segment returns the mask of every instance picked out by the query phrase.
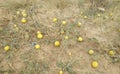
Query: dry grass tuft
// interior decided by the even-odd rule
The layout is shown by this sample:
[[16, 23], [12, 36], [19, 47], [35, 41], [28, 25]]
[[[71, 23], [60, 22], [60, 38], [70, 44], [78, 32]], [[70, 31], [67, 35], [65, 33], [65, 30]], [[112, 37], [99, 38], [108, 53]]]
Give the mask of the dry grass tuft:
[[0, 7], [4, 7], [2, 8], [6, 7], [4, 8], [15, 10], [21, 8], [29, 8], [32, 4], [33, 1], [31, 0], [27, 1], [29, 0], [4, 0], [6, 1], [1, 1], [0, 3]]

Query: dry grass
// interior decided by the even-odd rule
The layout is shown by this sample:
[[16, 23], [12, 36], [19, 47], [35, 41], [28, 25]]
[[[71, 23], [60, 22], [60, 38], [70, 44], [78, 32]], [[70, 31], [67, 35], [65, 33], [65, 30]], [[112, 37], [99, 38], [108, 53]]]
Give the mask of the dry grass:
[[[89, 6], [92, 4], [88, 1], [90, 0], [83, 1], [85, 0], [69, 0], [71, 1], [65, 0], [31, 0], [6, 0], [0, 2], [0, 36], [0, 74], [59, 74], [59, 71], [62, 70], [64, 74], [115, 74], [119, 74], [120, 73], [119, 68], [120, 70], [119, 60], [120, 62], [120, 44], [119, 39], [120, 41], [119, 34], [120, 32], [117, 30], [120, 28], [119, 24], [120, 18], [119, 20], [120, 12], [119, 1], [108, 1], [108, 7], [107, 4], [104, 12], [97, 11], [94, 12], [95, 7], [93, 3], [93, 10], [89, 12]], [[20, 12], [19, 16], [15, 13], [18, 11], [22, 12], [24, 9], [28, 15], [26, 18], [27, 19], [27, 23], [22, 25], [21, 20], [23, 17]], [[95, 69], [94, 70], [91, 66], [91, 62], [95, 60], [99, 62], [99, 67]], [[41, 31], [44, 37], [40, 40], [36, 38], [37, 31]], [[108, 54], [108, 50], [112, 50], [116, 52], [115, 56], [111, 58]], [[56, 47], [53, 45], [55, 40], [59, 40], [61, 42], [61, 46], [60, 47]], [[93, 55], [89, 55], [88, 52], [89, 49], [93, 49], [96, 53]], [[34, 47], [35, 44], [40, 44], [41, 48], [40, 50], [36, 50]], [[6, 52], [3, 47], [7, 45], [11, 46], [10, 47], [10, 50]], [[79, 36], [83, 37], [83, 42], [78, 43], [77, 39]], [[105, 1], [101, 3], [94, 0], [93, 0], [96, 4], [100, 3], [100, 6], [106, 4]], [[61, 25], [61, 22], [64, 20], [68, 22], [65, 26]], [[53, 23], [52, 21], [55, 16], [58, 20], [57, 23]], [[77, 25], [78, 21], [82, 23], [81, 27], [78, 27]], [[64, 36], [68, 36], [69, 38], [67, 41]], [[64, 29], [65, 33], [64, 34], [60, 34]], [[109, 9], [109, 4], [111, 4], [111, 5]], [[112, 4], [109, 2], [113, 2]], [[17, 27], [13, 26], [16, 25]], [[113, 15], [110, 14], [112, 13]], [[84, 17], [86, 16], [87, 18]]]

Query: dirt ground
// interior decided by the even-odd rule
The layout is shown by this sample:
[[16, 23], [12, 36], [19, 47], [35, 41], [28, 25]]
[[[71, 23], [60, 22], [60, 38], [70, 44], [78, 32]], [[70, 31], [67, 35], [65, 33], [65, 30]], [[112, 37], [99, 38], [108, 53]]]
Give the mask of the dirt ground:
[[[0, 0], [0, 74], [120, 74], [120, 22], [120, 0], [105, 0], [108, 2], [101, 5], [100, 4], [102, 3], [96, 4], [97, 5], [91, 3], [92, 0]], [[98, 66], [97, 68], [93, 68], [90, 64], [94, 61], [98, 61]], [[39, 31], [43, 34], [43, 38], [38, 40], [37, 36], [37, 32]], [[55, 41], [60, 41], [60, 46], [55, 48], [54, 43]], [[21, 21], [22, 17], [26, 18], [27, 22], [23, 24]], [[79, 36], [83, 38], [83, 41], [79, 42], [78, 43], [77, 39]], [[110, 49], [111, 50], [115, 52], [115, 54], [111, 56], [109, 53]], [[35, 49], [35, 48], [36, 43], [40, 45], [40, 49]], [[21, 16], [23, 11], [27, 12], [27, 16]], [[94, 54], [90, 55], [88, 52], [89, 50], [93, 50]], [[10, 48], [7, 52], [5, 49], [5, 46], [9, 46]], [[65, 25], [61, 24], [62, 21], [66, 21], [68, 23]], [[53, 22], [53, 18], [57, 18], [58, 22]], [[80, 28], [77, 25], [79, 21], [81, 24]], [[66, 32], [62, 35], [61, 33], [62, 31]], [[60, 73], [61, 70], [64, 73]], [[65, 38], [67, 35], [68, 39]], [[92, 5], [96, 5], [94, 6], [92, 8]], [[19, 14], [17, 13], [20, 12]]]

